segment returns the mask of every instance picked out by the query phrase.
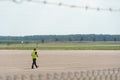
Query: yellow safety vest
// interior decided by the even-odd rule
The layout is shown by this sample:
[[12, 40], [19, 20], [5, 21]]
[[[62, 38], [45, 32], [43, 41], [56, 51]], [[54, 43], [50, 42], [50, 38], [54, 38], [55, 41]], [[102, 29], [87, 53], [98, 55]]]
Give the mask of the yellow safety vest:
[[36, 55], [34, 50], [33, 50], [31, 55], [32, 57], [32, 59], [36, 59], [37, 57], [37, 55]]

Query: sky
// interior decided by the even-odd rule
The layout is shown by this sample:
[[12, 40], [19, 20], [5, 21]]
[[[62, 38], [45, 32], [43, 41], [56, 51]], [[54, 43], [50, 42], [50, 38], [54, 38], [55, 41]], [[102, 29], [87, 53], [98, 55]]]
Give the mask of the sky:
[[[22, 0], [21, 2], [17, 3], [16, 3], [11, 0], [0, 0], [0, 36], [18, 36], [37, 35], [59, 35], [78, 34], [115, 34], [119, 35], [120, 33], [120, 11], [116, 12], [112, 11], [108, 11], [100, 10], [100, 11], [88, 9], [87, 10], [83, 8], [74, 8], [62, 6], [52, 5], [40, 3], [40, 1], [44, 1], [42, 0], [31, 0], [33, 1]], [[105, 8], [120, 9], [120, 4], [119, 6], [120, 0], [46, 0], [47, 2], [62, 3], [67, 4], [78, 5], [84, 7], [86, 6], [95, 8], [99, 7], [100, 8]], [[17, 0], [19, 1], [21, 0]]]

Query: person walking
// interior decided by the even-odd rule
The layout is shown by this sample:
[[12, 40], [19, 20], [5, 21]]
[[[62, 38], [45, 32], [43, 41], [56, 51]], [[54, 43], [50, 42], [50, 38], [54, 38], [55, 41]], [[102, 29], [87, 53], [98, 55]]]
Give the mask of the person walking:
[[35, 65], [36, 68], [40, 67], [36, 64], [36, 60], [38, 56], [36, 49], [37, 48], [34, 48], [31, 54], [33, 62], [32, 63], [32, 68], [33, 70]]

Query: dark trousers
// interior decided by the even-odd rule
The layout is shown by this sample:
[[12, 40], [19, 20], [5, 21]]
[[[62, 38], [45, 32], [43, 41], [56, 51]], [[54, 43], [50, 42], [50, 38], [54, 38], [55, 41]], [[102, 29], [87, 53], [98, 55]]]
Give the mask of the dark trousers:
[[33, 59], [32, 68], [33, 70], [35, 64], [36, 69], [38, 67], [36, 63], [36, 59]]

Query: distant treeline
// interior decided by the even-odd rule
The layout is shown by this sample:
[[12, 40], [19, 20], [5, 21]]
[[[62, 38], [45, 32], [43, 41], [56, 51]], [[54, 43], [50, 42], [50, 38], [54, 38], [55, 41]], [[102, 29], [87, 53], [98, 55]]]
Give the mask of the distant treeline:
[[120, 41], [120, 35], [108, 35], [98, 34], [100, 35], [96, 34], [77, 34], [73, 35], [40, 35], [26, 36], [0, 36], [0, 41], [4, 41], [2, 40], [6, 41], [10, 40], [8, 41], [12, 40], [23, 41], [29, 41], [27, 40], [31, 41], [29, 40], [34, 41], [39, 41], [43, 42], [47, 41], [51, 42], [49, 41]]

